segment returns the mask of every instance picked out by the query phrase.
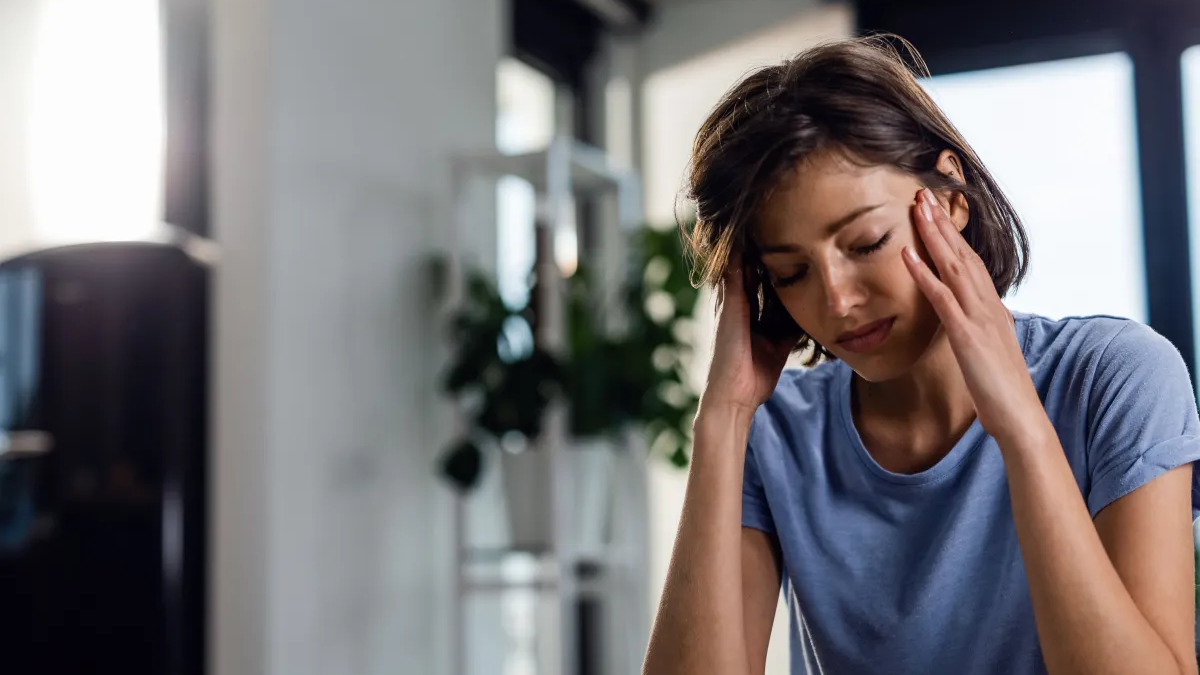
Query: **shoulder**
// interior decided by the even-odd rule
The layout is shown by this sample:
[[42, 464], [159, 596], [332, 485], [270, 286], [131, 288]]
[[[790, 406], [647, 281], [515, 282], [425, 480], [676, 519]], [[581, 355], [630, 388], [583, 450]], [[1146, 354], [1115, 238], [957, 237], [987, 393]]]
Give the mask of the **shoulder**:
[[1025, 355], [1035, 379], [1043, 379], [1048, 386], [1080, 393], [1078, 401], [1085, 406], [1088, 420], [1093, 423], [1103, 418], [1147, 417], [1151, 408], [1180, 408], [1180, 412], [1189, 413], [1195, 407], [1192, 379], [1179, 351], [1173, 343], [1147, 325], [1130, 319], [1107, 316], [1093, 316], [1052, 319], [1031, 315], [1022, 315], [1026, 330]]
[[1182, 360], [1177, 349], [1171, 342], [1148, 326], [1132, 319], [1106, 315], [1075, 316], [1053, 319], [1033, 314], [1014, 313], [1018, 326], [1018, 333], [1023, 336], [1022, 347], [1031, 366], [1040, 361], [1067, 362], [1087, 371], [1111, 369], [1116, 366], [1130, 367], [1145, 364], [1173, 367], [1182, 366]]
[[1143, 324], [1127, 318], [1105, 315], [1072, 316], [1061, 318], [1051, 318], [1035, 314], [1013, 312], [1014, 318], [1024, 330], [1024, 343], [1035, 351], [1053, 346], [1061, 347], [1067, 344], [1077, 345], [1085, 347], [1090, 351], [1105, 347], [1107, 343], [1123, 333], [1131, 331], [1136, 334], [1142, 334], [1142, 331], [1154, 332]]
[[1192, 379], [1177, 347], [1169, 340], [1142, 322], [1116, 317], [1098, 316], [1053, 320], [1040, 317], [1024, 318], [1031, 348], [1025, 354], [1036, 383], [1042, 383], [1042, 391], [1055, 397], [1046, 411], [1055, 416], [1060, 435], [1093, 517], [1108, 505], [1173, 468], [1200, 459], [1200, 427]]

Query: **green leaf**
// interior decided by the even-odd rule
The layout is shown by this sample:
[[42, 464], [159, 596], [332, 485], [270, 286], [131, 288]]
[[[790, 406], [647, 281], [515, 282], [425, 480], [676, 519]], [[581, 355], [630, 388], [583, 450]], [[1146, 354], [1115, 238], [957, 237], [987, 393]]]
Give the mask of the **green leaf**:
[[461, 492], [466, 492], [474, 488], [477, 484], [482, 472], [483, 456], [479, 448], [469, 440], [464, 439], [459, 441], [448, 450], [443, 457], [440, 464], [440, 472], [445, 477]]
[[690, 461], [690, 457], [684, 449], [683, 447], [677, 447], [668, 458], [671, 464], [681, 469], [688, 468]]
[[[471, 434], [497, 438], [515, 432], [532, 439], [541, 432], [546, 408], [561, 396], [568, 407], [570, 432], [579, 438], [611, 435], [632, 422], [644, 426], [655, 450], [676, 466], [687, 466], [690, 449], [690, 427], [698, 396], [688, 386], [681, 359], [692, 347], [679, 338], [689, 332], [677, 329], [681, 321], [691, 321], [700, 293], [692, 286], [688, 262], [678, 230], [643, 228], [633, 234], [629, 243], [630, 265], [611, 299], [617, 301], [625, 329], [617, 335], [607, 329], [605, 286], [585, 260], [564, 283], [564, 352], [559, 359], [537, 346], [525, 356], [508, 343], [513, 319], [527, 322], [530, 332], [537, 333], [536, 318], [530, 306], [507, 308], [489, 275], [477, 269], [467, 274], [464, 304], [452, 318], [449, 329], [453, 352], [443, 379], [443, 388], [455, 396], [470, 394], [476, 402], [470, 414]], [[673, 309], [657, 324], [646, 310], [646, 298], [663, 293]], [[458, 450], [458, 468], [471, 469], [468, 449]]]

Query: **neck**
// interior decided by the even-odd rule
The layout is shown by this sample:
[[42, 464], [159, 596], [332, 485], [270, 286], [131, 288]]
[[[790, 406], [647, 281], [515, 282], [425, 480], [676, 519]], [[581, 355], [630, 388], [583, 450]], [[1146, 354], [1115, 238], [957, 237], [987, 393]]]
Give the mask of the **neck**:
[[905, 376], [884, 382], [868, 382], [855, 375], [853, 381], [853, 415], [862, 441], [875, 460], [886, 469], [900, 473], [915, 473], [932, 467], [944, 457], [973, 422], [976, 416], [963, 376], [944, 333], [939, 329], [933, 342], [922, 357]]
[[[947, 422], [964, 419], [973, 420], [975, 416], [974, 407], [961, 370], [943, 327], [939, 326], [928, 348], [908, 373], [901, 377], [883, 382], [868, 382], [855, 376], [855, 393], [858, 411], [875, 418], [918, 421], [927, 420]], [[1010, 327], [1016, 323], [1010, 311], [1008, 318]]]
[[906, 420], [913, 422], [951, 423], [957, 420], [974, 417], [974, 410], [962, 373], [943, 330], [939, 328], [929, 348], [904, 376], [883, 382], [869, 382], [855, 375], [855, 391], [859, 413], [865, 417], [883, 420]]

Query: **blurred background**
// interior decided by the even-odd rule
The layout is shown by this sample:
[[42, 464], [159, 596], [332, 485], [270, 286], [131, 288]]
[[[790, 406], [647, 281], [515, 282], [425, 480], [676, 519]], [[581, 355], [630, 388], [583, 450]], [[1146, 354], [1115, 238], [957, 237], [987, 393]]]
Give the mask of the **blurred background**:
[[[924, 83], [996, 175], [1026, 221], [1033, 245], [1032, 274], [1007, 304], [1046, 315], [1106, 313], [1145, 321], [1172, 341], [1195, 373], [1200, 211], [1200, 5], [1184, 0], [860, 0], [271, 0], [0, 0], [0, 673], [167, 675], [610, 675], [638, 672], [683, 500], [691, 415], [707, 358], [711, 299], [690, 287], [674, 226], [691, 212], [680, 193], [693, 134], [722, 93], [744, 74], [822, 41], [873, 31], [897, 32], [916, 44], [935, 75]], [[787, 673], [786, 611], [779, 612], [767, 672]]]

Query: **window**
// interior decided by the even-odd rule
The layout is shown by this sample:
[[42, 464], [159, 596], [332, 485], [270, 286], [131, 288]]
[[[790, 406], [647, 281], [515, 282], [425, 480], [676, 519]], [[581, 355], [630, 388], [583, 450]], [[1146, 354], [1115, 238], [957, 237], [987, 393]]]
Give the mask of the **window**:
[[[1200, 260], [1200, 46], [1194, 46], [1184, 52], [1181, 63], [1183, 84], [1185, 135], [1185, 148], [1187, 167], [1187, 192], [1188, 198], [1190, 251], [1192, 287], [1193, 322], [1200, 321], [1200, 271], [1197, 265]], [[1200, 325], [1193, 330], [1196, 337], [1196, 353], [1200, 355]], [[1200, 372], [1195, 372], [1194, 377], [1200, 378]]]
[[155, 0], [129, 0], [117, 3], [99, 3], [88, 0], [28, 0], [4, 6], [0, 39], [0, 98], [4, 103], [4, 123], [0, 129], [0, 259], [46, 245], [138, 238], [152, 232], [162, 218], [163, 114], [159, 3]]
[[[506, 58], [500, 62], [497, 72], [498, 113], [496, 135], [497, 148], [502, 152], [512, 154], [539, 150], [547, 145], [555, 133], [556, 85], [550, 77], [516, 59]], [[529, 276], [535, 257], [535, 239], [534, 222], [537, 206], [533, 186], [523, 179], [509, 176], [499, 180], [497, 191], [498, 230], [497, 235], [497, 274], [500, 294], [510, 306], [522, 305], [528, 300]]]
[[993, 173], [1025, 224], [1031, 243], [1030, 271], [1023, 285], [1005, 300], [1012, 309], [1054, 316], [1110, 314], [1146, 321], [1146, 292], [1134, 108], [1132, 61], [1124, 53], [1117, 53], [936, 77], [927, 81], [925, 86]]
[[133, 0], [117, 3], [99, 3], [88, 0], [43, 0], [36, 34], [29, 136], [29, 174], [36, 235], [46, 243], [69, 243], [74, 241], [137, 239], [154, 232], [162, 217], [164, 108], [162, 98], [159, 3], [155, 0]]

